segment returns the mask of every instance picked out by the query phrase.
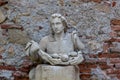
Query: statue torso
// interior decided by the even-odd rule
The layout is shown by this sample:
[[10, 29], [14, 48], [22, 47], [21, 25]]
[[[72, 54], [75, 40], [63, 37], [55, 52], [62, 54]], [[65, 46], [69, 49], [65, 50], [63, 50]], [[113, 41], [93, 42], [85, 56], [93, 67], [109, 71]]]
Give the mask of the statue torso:
[[46, 49], [47, 53], [52, 54], [56, 53], [59, 54], [64, 54], [68, 53], [72, 51], [74, 51], [74, 49], [72, 39], [70, 34], [66, 34], [66, 36], [62, 39], [64, 40], [60, 40], [56, 41], [58, 40], [50, 41], [48, 38], [48, 43], [46, 45]]

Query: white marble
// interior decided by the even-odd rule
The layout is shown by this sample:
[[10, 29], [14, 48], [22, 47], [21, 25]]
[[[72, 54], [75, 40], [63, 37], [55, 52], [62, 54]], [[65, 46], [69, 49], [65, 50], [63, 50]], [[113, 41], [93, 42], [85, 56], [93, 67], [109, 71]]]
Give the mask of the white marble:
[[[78, 64], [82, 62], [83, 60], [82, 52], [80, 51], [84, 48], [84, 44], [82, 43], [77, 35], [76, 31], [71, 32], [73, 33], [68, 33], [66, 32], [68, 28], [67, 23], [65, 17], [64, 18], [61, 14], [55, 13], [57, 14], [53, 14], [50, 19], [51, 34], [42, 38], [39, 44], [38, 44], [34, 41], [33, 40], [27, 44], [26, 49], [26, 54], [31, 57], [32, 60], [35, 61], [39, 61], [36, 59], [38, 59], [43, 63], [53, 65], [52, 67], [55, 67], [52, 69], [54, 73], [54, 70], [53, 69], [57, 70], [58, 64], [59, 66], [61, 65], [65, 71], [66, 73], [65, 67], [73, 66], [73, 67]], [[56, 78], [48, 79], [34, 79], [37, 80], [58, 80], [57, 77]], [[35, 76], [40, 72], [38, 68], [39, 67], [35, 68], [38, 69], [35, 73]], [[69, 75], [68, 76], [73, 74], [72, 70], [71, 72], [68, 72], [70, 73], [65, 75], [65, 76]], [[64, 72], [60, 72], [59, 74], [59, 70], [57, 71], [59, 75], [62, 74], [64, 74]], [[60, 80], [71, 80], [71, 79], [63, 79], [64, 77], [62, 78], [61, 76], [62, 79]], [[34, 74], [31, 72], [34, 72], [34, 68], [30, 73], [30, 74]], [[73, 79], [72, 80], [76, 80], [77, 79]], [[76, 73], [77, 72], [73, 73], [76, 74]], [[51, 72], [49, 73], [50, 74], [51, 74]], [[43, 75], [46, 76], [48, 75]], [[64, 68], [63, 66], [64, 64]], [[67, 69], [69, 70], [69, 68]], [[51, 76], [53, 75], [51, 75], [49, 75]], [[31, 80], [33, 80], [32, 78]]]

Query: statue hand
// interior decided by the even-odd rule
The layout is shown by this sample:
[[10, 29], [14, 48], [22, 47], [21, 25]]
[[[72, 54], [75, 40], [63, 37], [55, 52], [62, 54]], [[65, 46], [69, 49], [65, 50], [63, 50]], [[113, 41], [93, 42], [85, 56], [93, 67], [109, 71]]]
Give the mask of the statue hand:
[[27, 43], [26, 48], [25, 46], [26, 55], [28, 55], [28, 56], [38, 52], [39, 48], [39, 47], [38, 43], [32, 40], [31, 41]]
[[78, 55], [78, 53], [76, 52], [70, 52], [69, 55], [71, 57], [77, 57]]
[[73, 59], [69, 61], [70, 63], [70, 65], [76, 65], [82, 62], [83, 61], [83, 57], [82, 54], [78, 54], [78, 56], [73, 58]]
[[53, 65], [57, 65], [61, 63], [61, 59], [57, 59], [51, 58], [53, 59], [50, 59], [51, 64]]

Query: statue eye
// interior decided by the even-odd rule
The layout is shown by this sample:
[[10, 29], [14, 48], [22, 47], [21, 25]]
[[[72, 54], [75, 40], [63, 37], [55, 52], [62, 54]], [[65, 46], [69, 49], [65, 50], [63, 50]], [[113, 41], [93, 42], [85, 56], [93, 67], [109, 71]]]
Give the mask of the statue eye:
[[54, 25], [54, 23], [51, 23], [51, 25]]
[[58, 25], [62, 23], [58, 22], [55, 24], [59, 24]]

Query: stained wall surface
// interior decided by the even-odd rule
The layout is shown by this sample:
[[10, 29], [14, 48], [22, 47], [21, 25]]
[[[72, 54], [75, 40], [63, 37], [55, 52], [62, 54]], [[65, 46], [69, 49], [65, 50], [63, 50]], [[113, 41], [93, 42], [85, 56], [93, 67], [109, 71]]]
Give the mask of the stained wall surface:
[[[117, 64], [115, 64], [113, 60], [112, 70], [113, 69], [117, 69], [113, 66], [116, 65], [120, 65], [119, 54], [115, 54], [120, 51], [119, 50], [119, 40], [114, 39], [112, 46], [109, 41], [112, 37], [116, 37], [115, 38], [119, 36], [120, 18], [120, 0], [0, 0], [0, 53], [0, 73], [1, 79], [10, 80], [27, 80], [28, 78], [28, 73], [30, 69], [34, 66], [36, 66], [36, 64], [29, 61], [25, 54], [25, 50], [24, 49], [27, 42], [31, 40], [35, 40], [36, 42], [40, 41], [42, 37], [47, 35], [51, 32], [49, 31], [50, 27], [49, 20], [51, 14], [56, 13], [60, 13], [66, 17], [68, 24], [69, 27], [68, 32], [73, 32], [71, 31], [76, 30], [78, 31], [78, 35], [83, 43], [84, 43], [86, 47], [85, 47], [84, 51], [85, 61], [81, 64], [83, 68], [86, 64], [90, 62], [86, 63], [86, 62], [90, 57], [92, 54], [99, 55], [101, 53], [105, 55], [104, 52], [109, 53], [109, 49], [111, 46], [116, 48], [112, 48], [111, 50], [113, 50], [112, 54], [119, 55], [114, 57], [114, 58], [118, 60]], [[93, 63], [95, 60], [97, 65], [96, 67], [90, 67], [89, 77], [98, 70], [99, 74], [103, 74], [107, 76], [109, 78], [113, 79], [111, 76], [107, 75], [97, 62], [96, 60], [100, 61], [99, 60], [99, 57], [94, 57], [94, 59], [89, 63]], [[113, 57], [106, 58], [108, 54], [103, 61], [108, 65], [109, 60], [112, 60]], [[113, 76], [116, 80], [120, 78], [120, 76], [116, 71], [113, 75], [117, 75], [119, 77]], [[80, 77], [82, 77], [86, 75], [87, 74], [81, 74]], [[89, 80], [91, 78], [89, 78], [85, 80]], [[100, 78], [101, 76], [96, 75]], [[83, 66], [82, 64], [84, 64], [85, 62], [85, 65]], [[80, 73], [84, 72], [81, 71]], [[91, 70], [94, 69], [96, 70]]]

